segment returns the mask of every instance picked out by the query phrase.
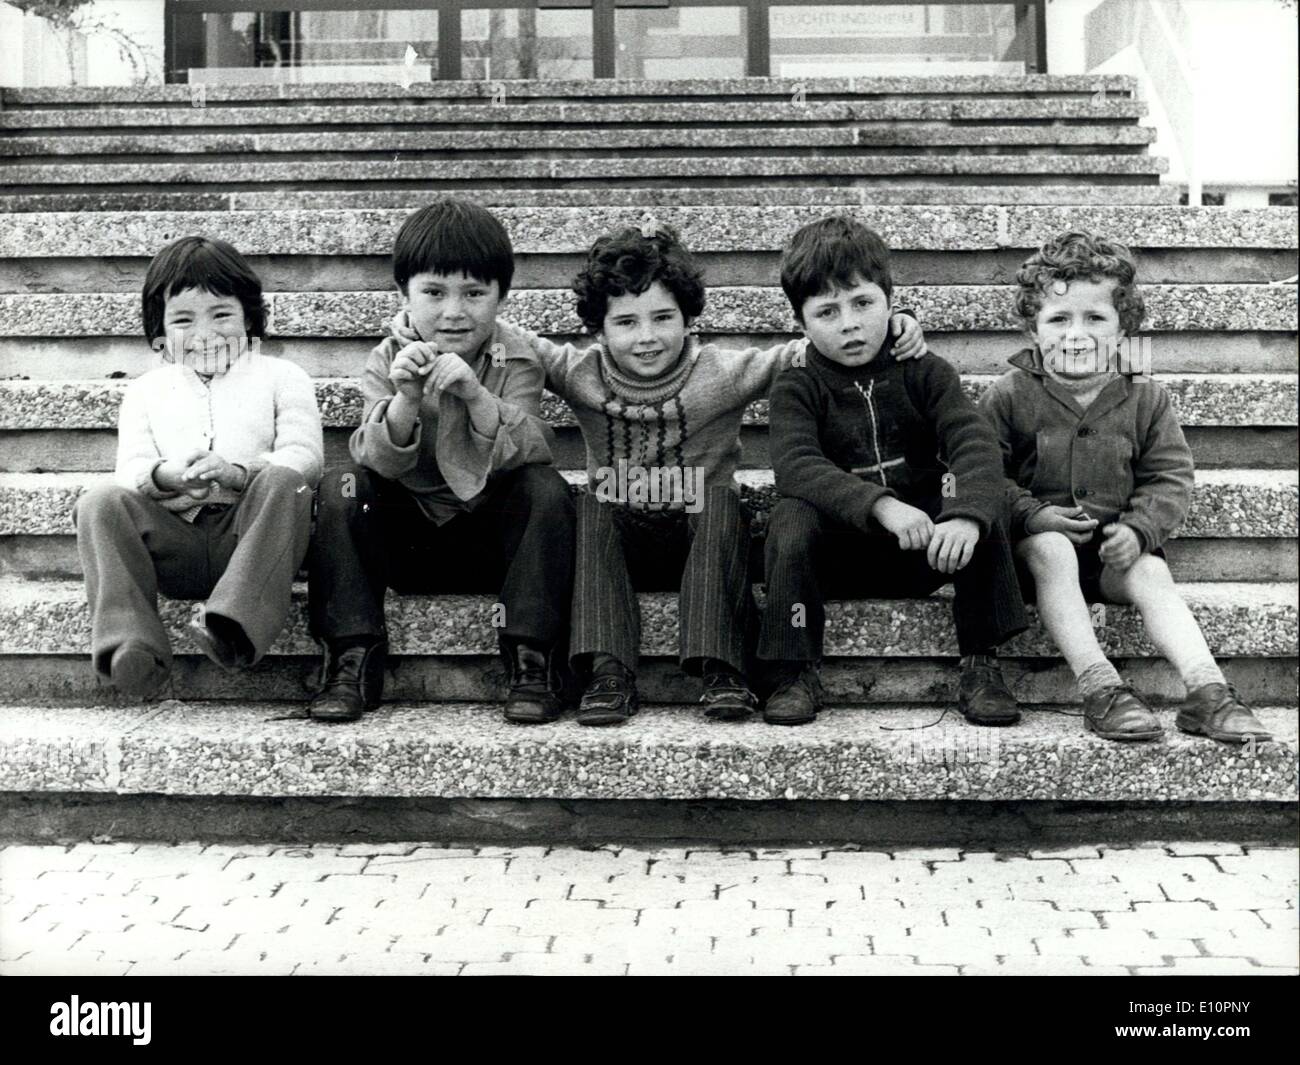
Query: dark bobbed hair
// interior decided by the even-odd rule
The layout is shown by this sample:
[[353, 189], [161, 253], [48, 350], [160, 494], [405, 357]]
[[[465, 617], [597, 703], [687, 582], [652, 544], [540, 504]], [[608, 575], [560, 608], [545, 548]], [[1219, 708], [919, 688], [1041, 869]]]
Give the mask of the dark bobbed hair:
[[1049, 240], [1023, 263], [1017, 274], [1018, 290], [1015, 301], [1016, 310], [1031, 333], [1049, 287], [1058, 281], [1088, 280], [1098, 282], [1110, 279], [1116, 282], [1113, 297], [1121, 328], [1126, 335], [1136, 333], [1145, 315], [1144, 297], [1135, 281], [1136, 262], [1128, 247], [1084, 231], [1068, 231]]
[[576, 310], [588, 331], [594, 334], [601, 331], [610, 299], [627, 294], [640, 295], [658, 280], [674, 297], [687, 323], [697, 318], [702, 311], [706, 300], [703, 272], [671, 226], [658, 226], [652, 236], [647, 237], [641, 229], [630, 227], [597, 239], [589, 250], [587, 262], [575, 278], [572, 287], [577, 297]]
[[397, 286], [405, 296], [411, 277], [424, 272], [447, 274], [461, 273], [484, 284], [496, 281], [501, 299], [508, 295], [514, 271], [514, 255], [511, 241], [502, 223], [487, 209], [470, 201], [454, 198], [444, 198], [414, 212], [406, 218], [395, 240], [393, 251], [393, 272]]
[[877, 233], [860, 222], [844, 215], [831, 215], [800, 227], [782, 252], [780, 263], [781, 285], [797, 320], [802, 321], [802, 310], [806, 300], [838, 288], [849, 288], [862, 281], [876, 283], [889, 299], [892, 294], [892, 278], [889, 261], [889, 249]]
[[168, 245], [155, 255], [147, 269], [142, 292], [142, 318], [146, 337], [151, 343], [165, 334], [164, 320], [166, 301], [171, 295], [193, 288], [206, 290], [214, 295], [238, 299], [243, 308], [247, 336], [261, 338], [265, 337], [267, 313], [261, 280], [241, 253], [226, 241], [200, 236], [186, 236]]

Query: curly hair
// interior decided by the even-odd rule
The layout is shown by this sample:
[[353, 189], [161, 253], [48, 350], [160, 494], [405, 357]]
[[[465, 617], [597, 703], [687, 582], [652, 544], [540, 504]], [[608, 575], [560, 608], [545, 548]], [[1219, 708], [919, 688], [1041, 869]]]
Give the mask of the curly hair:
[[1032, 327], [1044, 302], [1044, 296], [1055, 282], [1083, 279], [1099, 282], [1109, 279], [1116, 281], [1113, 298], [1123, 332], [1129, 336], [1137, 331], [1145, 315], [1144, 299], [1136, 282], [1136, 261], [1126, 246], [1085, 231], [1070, 231], [1052, 238], [1023, 263], [1017, 274], [1018, 290], [1015, 301], [1016, 311], [1028, 326]]
[[574, 279], [572, 288], [577, 297], [575, 309], [588, 331], [594, 334], [601, 331], [610, 299], [627, 294], [640, 295], [658, 280], [673, 295], [687, 323], [700, 316], [706, 297], [702, 270], [682, 243], [676, 230], [664, 224], [648, 237], [639, 229], [630, 227], [597, 239], [589, 250], [587, 262]]

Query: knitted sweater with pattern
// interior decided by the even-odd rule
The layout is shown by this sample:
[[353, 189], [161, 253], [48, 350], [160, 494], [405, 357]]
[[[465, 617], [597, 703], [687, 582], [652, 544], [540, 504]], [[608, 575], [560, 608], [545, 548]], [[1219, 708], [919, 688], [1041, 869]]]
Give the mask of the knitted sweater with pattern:
[[[740, 432], [744, 408], [751, 402], [765, 396], [780, 373], [805, 352], [806, 341], [800, 339], [769, 348], [728, 349], [689, 338], [680, 363], [662, 378], [643, 384], [620, 380], [605, 349], [599, 343], [584, 347], [556, 344], [515, 325], [499, 321], [497, 326], [528, 338], [546, 373], [546, 387], [567, 402], [578, 421], [586, 447], [588, 484], [594, 487], [622, 469], [699, 471], [695, 478], [685, 474], [682, 481], [704, 491], [719, 485], [732, 487], [741, 451]], [[638, 509], [683, 510], [688, 503], [680, 495], [652, 500], [630, 497], [617, 500]]]

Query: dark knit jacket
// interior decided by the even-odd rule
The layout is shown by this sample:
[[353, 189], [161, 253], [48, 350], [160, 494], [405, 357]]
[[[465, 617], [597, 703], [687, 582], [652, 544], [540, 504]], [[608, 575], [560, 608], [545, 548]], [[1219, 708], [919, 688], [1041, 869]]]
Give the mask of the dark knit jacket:
[[892, 495], [943, 520], [960, 517], [976, 521], [983, 538], [1005, 516], [1005, 496], [1001, 455], [994, 431], [962, 391], [959, 375], [949, 363], [933, 355], [897, 363], [888, 339], [873, 361], [851, 369], [830, 360], [809, 344], [806, 366], [788, 369], [780, 375], [771, 393], [770, 434], [776, 486], [779, 494], [807, 501], [829, 516], [866, 532], [878, 529], [869, 513], [881, 496]]

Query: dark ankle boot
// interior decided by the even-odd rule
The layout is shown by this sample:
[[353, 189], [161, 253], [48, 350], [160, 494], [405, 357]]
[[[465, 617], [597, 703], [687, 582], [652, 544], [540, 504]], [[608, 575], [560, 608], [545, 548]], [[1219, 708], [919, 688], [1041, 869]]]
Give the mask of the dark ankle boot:
[[308, 714], [315, 719], [334, 722], [355, 721], [365, 712], [379, 707], [382, 696], [388, 643], [382, 638], [364, 639], [327, 641], [321, 676], [321, 687], [309, 705]]
[[502, 649], [509, 669], [510, 687], [503, 713], [506, 720], [515, 723], [530, 724], [554, 722], [560, 715], [564, 706], [560, 696], [560, 685], [556, 674], [553, 650], [544, 650], [526, 641], [502, 641]]

